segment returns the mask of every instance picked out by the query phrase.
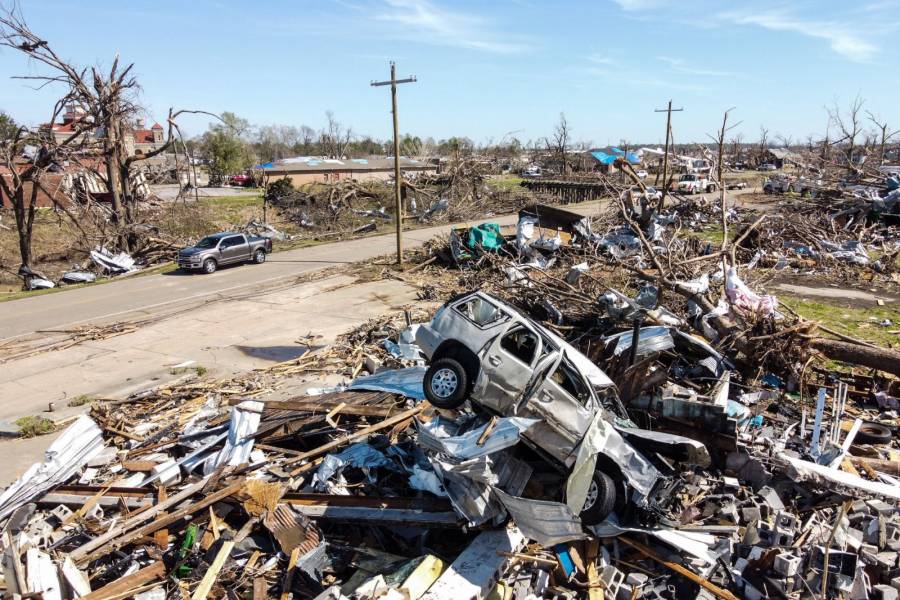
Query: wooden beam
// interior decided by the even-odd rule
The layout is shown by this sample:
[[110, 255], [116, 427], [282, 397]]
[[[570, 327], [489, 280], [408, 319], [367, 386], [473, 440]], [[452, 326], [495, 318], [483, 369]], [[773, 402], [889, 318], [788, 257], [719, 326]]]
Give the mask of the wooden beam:
[[[386, 419], [374, 425], [365, 428], [332, 441], [312, 450], [305, 452], [298, 456], [286, 462], [285, 466], [291, 466], [309, 458], [317, 457], [357, 439], [364, 437], [370, 434], [395, 425], [409, 419], [425, 410], [426, 407], [430, 406], [427, 401], [423, 401], [413, 408]], [[294, 476], [302, 471], [302, 467], [289, 473]]]
[[165, 576], [165, 566], [163, 561], [157, 561], [151, 565], [139, 570], [132, 574], [114, 581], [111, 583], [82, 597], [82, 600], [105, 600], [126, 595], [134, 589], [162, 578]]
[[618, 536], [618, 540], [634, 548], [646, 556], [681, 575], [705, 589], [717, 597], [726, 600], [739, 600], [736, 596], [727, 590], [719, 587], [681, 565], [667, 560], [650, 548], [636, 541], [630, 539], [625, 536]]
[[[186, 507], [167, 515], [163, 516], [152, 522], [131, 532], [114, 536], [98, 549], [88, 553], [83, 550], [87, 545], [81, 547], [69, 555], [78, 563], [84, 563], [115, 551], [145, 536], [151, 535], [156, 531], [177, 522], [186, 516], [200, 511], [213, 504], [240, 491], [246, 482], [242, 479], [216, 492], [206, 496], [200, 500]], [[137, 516], [142, 516], [154, 510], [151, 509]], [[78, 552], [77, 558], [74, 552]]]
[[235, 544], [234, 540], [228, 540], [223, 543], [209, 568], [205, 574], [199, 585], [191, 596], [191, 600], [206, 600], [210, 591]]

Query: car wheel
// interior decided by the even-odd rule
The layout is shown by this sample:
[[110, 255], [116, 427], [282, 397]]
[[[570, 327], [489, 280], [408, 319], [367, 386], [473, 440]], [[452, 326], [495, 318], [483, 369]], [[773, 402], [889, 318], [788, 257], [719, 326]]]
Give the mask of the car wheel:
[[253, 258], [253, 262], [257, 264], [263, 264], [266, 260], [266, 252], [260, 249], [255, 252]]
[[893, 437], [891, 429], [878, 423], [864, 422], [860, 428], [855, 438], [855, 442], [873, 444], [885, 444], [890, 443]]
[[594, 473], [580, 517], [583, 523], [589, 526], [598, 524], [604, 521], [615, 508], [617, 495], [615, 483], [611, 477], [605, 473], [599, 470]]
[[427, 399], [433, 406], [443, 409], [454, 409], [462, 405], [466, 398], [468, 390], [468, 378], [464, 367], [458, 360], [448, 357], [444, 357], [433, 362], [426, 372], [424, 379], [424, 391]]
[[210, 258], [205, 260], [203, 264], [203, 271], [207, 274], [211, 274], [215, 272], [217, 268], [217, 264], [215, 260]]

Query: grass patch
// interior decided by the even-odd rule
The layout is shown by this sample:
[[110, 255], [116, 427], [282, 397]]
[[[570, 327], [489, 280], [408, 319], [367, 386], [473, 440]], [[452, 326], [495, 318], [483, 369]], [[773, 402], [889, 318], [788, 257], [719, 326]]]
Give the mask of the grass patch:
[[82, 394], [70, 400], [67, 404], [68, 407], [79, 407], [93, 402], [96, 400], [93, 396]]
[[55, 423], [51, 420], [41, 416], [26, 416], [20, 418], [15, 421], [15, 425], [19, 428], [20, 436], [28, 438], [51, 433], [55, 431], [56, 427]]
[[198, 377], [202, 377], [207, 374], [208, 370], [205, 366], [201, 365], [195, 365], [197, 366], [186, 367], [175, 369], [171, 369], [170, 372], [171, 375], [179, 375], [184, 374], [190, 372], [194, 372]]
[[496, 189], [506, 190], [518, 188], [523, 180], [522, 178], [516, 175], [509, 174], [505, 175], [501, 175], [496, 177], [491, 177], [486, 180], [487, 185]]
[[[890, 332], [900, 329], [900, 310], [893, 308], [876, 306], [865, 308], [849, 307], [833, 303], [779, 295], [779, 300], [805, 318], [817, 321], [834, 330], [846, 335], [886, 347], [891, 347], [900, 342], [900, 335]], [[892, 322], [891, 326], [879, 325], [886, 319]]]

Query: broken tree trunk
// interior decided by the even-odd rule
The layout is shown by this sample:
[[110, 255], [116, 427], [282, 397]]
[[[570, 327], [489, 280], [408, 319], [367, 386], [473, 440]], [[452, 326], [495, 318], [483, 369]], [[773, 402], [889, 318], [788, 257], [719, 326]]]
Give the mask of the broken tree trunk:
[[816, 338], [809, 341], [810, 347], [820, 352], [831, 359], [879, 370], [900, 377], [900, 352], [885, 348], [865, 346], [844, 341], [821, 338]]

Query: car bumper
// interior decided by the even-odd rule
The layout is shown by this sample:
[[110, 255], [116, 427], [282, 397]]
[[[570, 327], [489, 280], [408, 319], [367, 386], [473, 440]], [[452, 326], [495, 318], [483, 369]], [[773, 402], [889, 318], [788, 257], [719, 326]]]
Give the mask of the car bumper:
[[202, 269], [202, 262], [199, 258], [187, 257], [178, 257], [176, 261], [179, 268], [191, 270], [198, 269]]

